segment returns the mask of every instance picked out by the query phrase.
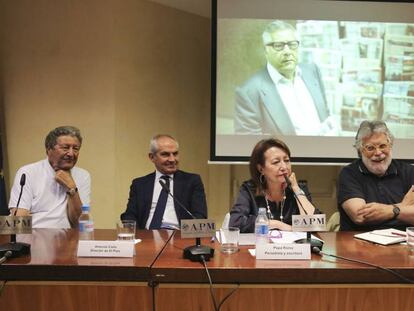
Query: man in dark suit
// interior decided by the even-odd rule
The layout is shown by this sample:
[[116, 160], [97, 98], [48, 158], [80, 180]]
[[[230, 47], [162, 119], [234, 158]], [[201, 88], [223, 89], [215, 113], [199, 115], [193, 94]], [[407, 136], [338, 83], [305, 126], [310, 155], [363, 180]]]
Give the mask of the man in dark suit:
[[207, 207], [203, 183], [199, 175], [185, 172], [178, 169], [179, 158], [178, 143], [171, 135], [157, 135], [151, 139], [149, 158], [155, 165], [156, 171], [145, 176], [134, 179], [131, 184], [128, 202], [126, 211], [121, 215], [121, 219], [128, 219], [135, 220], [139, 229], [179, 228], [180, 220], [192, 218], [185, 210], [175, 203], [173, 199], [160, 184], [160, 182], [167, 185], [177, 201], [181, 202], [191, 213], [195, 218], [207, 218]]
[[262, 36], [267, 63], [266, 67], [254, 75], [241, 86], [236, 89], [235, 134], [258, 134], [309, 135], [328, 135], [331, 130], [335, 128], [334, 122], [329, 117], [323, 82], [318, 67], [314, 64], [298, 64], [298, 52], [299, 42], [296, 36], [296, 31], [293, 26], [283, 21], [274, 21], [267, 26]]

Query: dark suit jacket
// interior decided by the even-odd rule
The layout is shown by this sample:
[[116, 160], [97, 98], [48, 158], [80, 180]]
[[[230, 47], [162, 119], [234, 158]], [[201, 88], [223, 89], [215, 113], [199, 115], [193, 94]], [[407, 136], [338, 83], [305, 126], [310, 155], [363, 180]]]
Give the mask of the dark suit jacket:
[[[236, 89], [235, 134], [272, 134], [295, 135], [295, 130], [288, 113], [276, 88], [266, 68], [264, 68], [249, 79], [240, 87]], [[303, 80], [312, 97], [321, 122], [323, 122], [329, 115], [326, 100], [324, 87], [318, 67], [314, 64], [299, 64]]]
[[[203, 183], [199, 175], [178, 170], [174, 175], [174, 185], [173, 194], [177, 201], [181, 202], [196, 218], [207, 218], [207, 206]], [[121, 219], [128, 219], [135, 220], [139, 229], [144, 229], [150, 212], [155, 180], [155, 172], [145, 176], [134, 179], [131, 184], [128, 202], [126, 211], [121, 215]], [[178, 220], [185, 219], [191, 219], [191, 216], [176, 203], [174, 205]]]

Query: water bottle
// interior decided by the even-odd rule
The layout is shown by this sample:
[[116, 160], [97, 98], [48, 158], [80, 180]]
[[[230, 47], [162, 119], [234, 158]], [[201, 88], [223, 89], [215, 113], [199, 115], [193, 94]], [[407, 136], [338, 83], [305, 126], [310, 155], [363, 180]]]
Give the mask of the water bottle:
[[90, 213], [90, 208], [88, 205], [84, 205], [83, 207], [82, 205], [82, 213], [79, 219], [79, 240], [93, 240], [94, 238], [94, 223], [92, 217]]
[[257, 216], [255, 224], [256, 245], [256, 249], [259, 244], [267, 244], [268, 242], [269, 222], [266, 211], [266, 208], [259, 208], [258, 216]]

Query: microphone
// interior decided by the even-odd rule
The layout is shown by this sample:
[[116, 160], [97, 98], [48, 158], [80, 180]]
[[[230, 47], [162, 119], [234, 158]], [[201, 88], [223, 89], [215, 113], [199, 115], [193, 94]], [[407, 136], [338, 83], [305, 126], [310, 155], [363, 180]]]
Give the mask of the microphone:
[[292, 191], [295, 198], [301, 208], [305, 214], [306, 215], [308, 215], [307, 211], [304, 208], [302, 204], [298, 198], [298, 197], [294, 191], [292, 187], [291, 182], [287, 175], [285, 173], [284, 177], [287, 184], [287, 187]]
[[13, 216], [16, 216], [18, 207], [19, 207], [20, 202], [23, 191], [23, 188], [25, 184], [26, 180], [26, 175], [24, 172], [21, 176], [20, 181], [20, 185], [21, 187], [18, 199], [16, 206], [16, 208], [14, 212]]
[[[185, 248], [183, 252], [183, 257], [192, 261], [196, 261], [200, 262], [209, 261], [214, 255], [214, 249], [208, 246], [201, 245], [201, 238], [196, 236], [196, 244]], [[184, 210], [191, 218], [195, 220], [197, 219], [179, 200], [175, 198], [165, 180], [161, 179], [160, 178], [159, 182], [162, 188], [173, 198], [174, 202], [178, 204], [178, 206]]]
[[[296, 243], [302, 244], [307, 243], [309, 243], [311, 247], [311, 251], [314, 252], [318, 253], [317, 249], [320, 252], [323, 246], [323, 242], [319, 240], [315, 239], [313, 239], [312, 240], [310, 231], [306, 231], [307, 235], [306, 238], [293, 241]], [[286, 174], [284, 176], [287, 186], [293, 193], [294, 197], [303, 211], [305, 215], [308, 215], [307, 211], [304, 208], [298, 197], [294, 191], [290, 180]]]
[[[0, 257], [2, 254], [5, 259], [5, 260], [9, 257], [18, 257], [23, 255], [30, 254], [30, 244], [25, 243], [21, 242], [16, 242], [16, 233], [12, 233], [10, 236], [10, 243], [8, 243], [4, 245], [0, 245]], [[21, 176], [20, 181], [20, 185], [21, 187], [15, 211], [11, 217], [16, 217], [17, 212], [20, 202], [26, 180], [26, 175], [24, 172]], [[5, 255], [10, 254], [7, 256]], [[10, 221], [13, 222], [13, 220]]]
[[[20, 202], [23, 191], [24, 186], [25, 186], [26, 179], [26, 175], [24, 172], [21, 176], [20, 181], [20, 191], [18, 199], [16, 206], [16, 208], [14, 212], [13, 216], [16, 216], [17, 212]], [[11, 243], [16, 243], [16, 234], [12, 234], [10, 239]]]
[[4, 263], [6, 260], [12, 256], [12, 252], [9, 250], [2, 256], [4, 257], [0, 258], [0, 265]]

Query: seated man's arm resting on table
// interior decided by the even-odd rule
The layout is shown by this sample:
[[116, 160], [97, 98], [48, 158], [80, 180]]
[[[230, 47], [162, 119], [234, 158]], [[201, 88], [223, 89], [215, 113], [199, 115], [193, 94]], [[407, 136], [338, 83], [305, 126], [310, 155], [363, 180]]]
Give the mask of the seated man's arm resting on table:
[[30, 216], [30, 211], [28, 209], [22, 208], [18, 208], [16, 213], [16, 208], [11, 208], [10, 211], [10, 215], [12, 216], [16, 215], [14, 216]]
[[400, 213], [398, 219], [405, 222], [410, 224], [414, 224], [414, 184], [405, 195], [401, 203], [396, 205], [400, 208]]
[[400, 203], [392, 204], [385, 204], [374, 202], [366, 203], [364, 199], [358, 198], [352, 198], [345, 201], [342, 205], [345, 211], [352, 220], [355, 223], [359, 225], [366, 224], [376, 224], [393, 218], [394, 216], [393, 210], [396, 204], [400, 208], [400, 212], [398, 219], [407, 223], [414, 224], [414, 185], [406, 194]]

